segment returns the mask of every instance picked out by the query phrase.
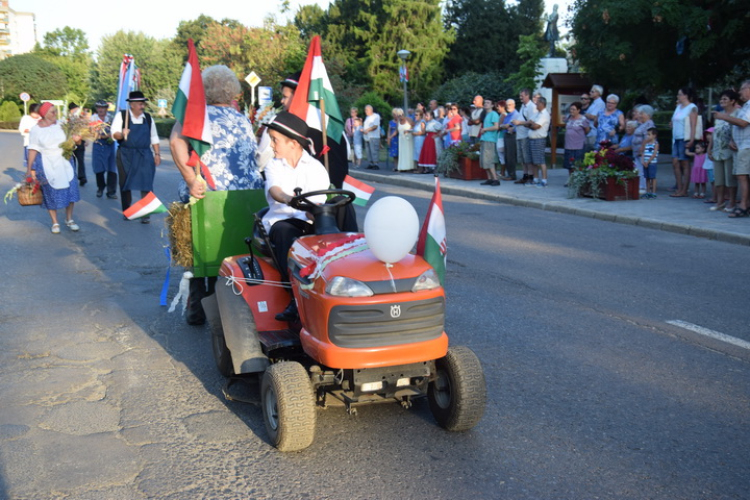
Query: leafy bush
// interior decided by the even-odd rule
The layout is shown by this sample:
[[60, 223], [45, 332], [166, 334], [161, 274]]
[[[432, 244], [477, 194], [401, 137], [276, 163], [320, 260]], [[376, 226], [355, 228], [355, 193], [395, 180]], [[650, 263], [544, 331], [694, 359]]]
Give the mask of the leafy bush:
[[166, 118], [164, 119], [154, 118], [154, 123], [156, 127], [157, 131], [159, 137], [164, 138], [169, 138], [170, 134], [176, 120], [173, 118]]
[[0, 130], [17, 130], [19, 125], [19, 121], [0, 121]]
[[6, 122], [20, 121], [21, 113], [19, 107], [14, 103], [10, 101], [4, 101], [0, 107], [0, 121], [8, 121]]
[[[353, 106], [357, 107], [359, 111], [359, 116], [365, 118], [364, 108], [367, 104], [371, 105], [376, 113], [380, 114], [381, 118], [381, 124], [382, 126], [384, 121], [386, 126], [391, 115], [392, 107], [375, 92], [370, 91], [365, 93], [358, 99], [354, 102]], [[348, 110], [342, 108], [342, 114], [344, 118], [348, 118]]]
[[461, 76], [448, 81], [442, 85], [434, 92], [433, 96], [439, 103], [452, 102], [457, 102], [461, 105], [469, 105], [476, 94], [493, 100], [506, 99], [515, 95], [512, 85], [507, 82], [503, 76], [495, 72], [481, 74], [469, 72]]
[[67, 84], [66, 77], [56, 65], [32, 54], [21, 54], [0, 61], [0, 98], [20, 103], [18, 97], [21, 92], [28, 92], [36, 102], [42, 99], [62, 99], [67, 91]]

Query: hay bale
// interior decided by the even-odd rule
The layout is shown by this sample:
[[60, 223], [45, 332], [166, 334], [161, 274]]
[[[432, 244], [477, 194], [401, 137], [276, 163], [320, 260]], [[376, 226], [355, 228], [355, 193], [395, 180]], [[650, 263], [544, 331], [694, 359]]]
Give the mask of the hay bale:
[[192, 231], [191, 212], [190, 205], [175, 201], [170, 204], [165, 222], [169, 231], [169, 235], [171, 250], [173, 264], [184, 267], [193, 267], [193, 254]]

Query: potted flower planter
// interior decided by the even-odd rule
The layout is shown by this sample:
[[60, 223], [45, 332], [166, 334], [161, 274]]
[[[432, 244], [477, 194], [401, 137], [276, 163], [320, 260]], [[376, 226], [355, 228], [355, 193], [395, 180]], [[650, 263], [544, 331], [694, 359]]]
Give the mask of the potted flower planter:
[[604, 182], [600, 189], [600, 198], [606, 201], [614, 201], [637, 200], [639, 199], [639, 180], [637, 177], [624, 180], [624, 184], [619, 184], [614, 177], [608, 177], [605, 184]]
[[450, 178], [466, 180], [483, 180], [487, 179], [487, 176], [483, 169], [479, 166], [479, 159], [470, 159], [466, 157], [461, 157], [459, 160], [459, 170], [450, 172], [448, 176]]

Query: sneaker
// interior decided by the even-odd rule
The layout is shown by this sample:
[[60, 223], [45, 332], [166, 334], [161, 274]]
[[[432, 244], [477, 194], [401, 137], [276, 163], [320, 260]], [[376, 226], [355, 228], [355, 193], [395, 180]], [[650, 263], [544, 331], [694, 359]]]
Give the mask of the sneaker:
[[107, 197], [108, 199], [117, 200], [118, 198], [116, 194], [107, 194]]
[[489, 185], [494, 186], [500, 186], [500, 184], [501, 184], [499, 180], [492, 180], [489, 184]]
[[97, 190], [96, 195], [97, 198], [101, 198], [103, 195], [103, 188], [102, 190], [101, 188]]
[[67, 220], [65, 223], [68, 228], [72, 231], [78, 231], [80, 228], [75, 222], [74, 220]]
[[546, 188], [547, 186], [547, 182], [546, 180], [542, 180], [542, 181], [537, 183], [536, 186], [537, 187], [542, 188]]
[[514, 180], [514, 184], [526, 184], [526, 183], [528, 179], [528, 175], [524, 175], [523, 177], [515, 181]]
[[61, 232], [60, 229], [60, 225], [56, 223], [51, 226], [51, 232], [54, 234], [58, 234]]
[[487, 180], [482, 182], [481, 181], [480, 185], [492, 185], [493, 181], [490, 179]]

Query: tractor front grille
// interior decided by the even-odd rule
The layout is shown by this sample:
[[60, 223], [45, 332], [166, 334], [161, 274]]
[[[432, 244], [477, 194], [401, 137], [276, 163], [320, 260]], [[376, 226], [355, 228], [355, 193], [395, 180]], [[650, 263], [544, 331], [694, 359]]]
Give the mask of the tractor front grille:
[[345, 348], [366, 348], [405, 344], [432, 340], [441, 336], [444, 330], [445, 302], [443, 297], [437, 297], [432, 299], [371, 305], [337, 306], [332, 309], [329, 317], [328, 328], [329, 338], [335, 345]]

